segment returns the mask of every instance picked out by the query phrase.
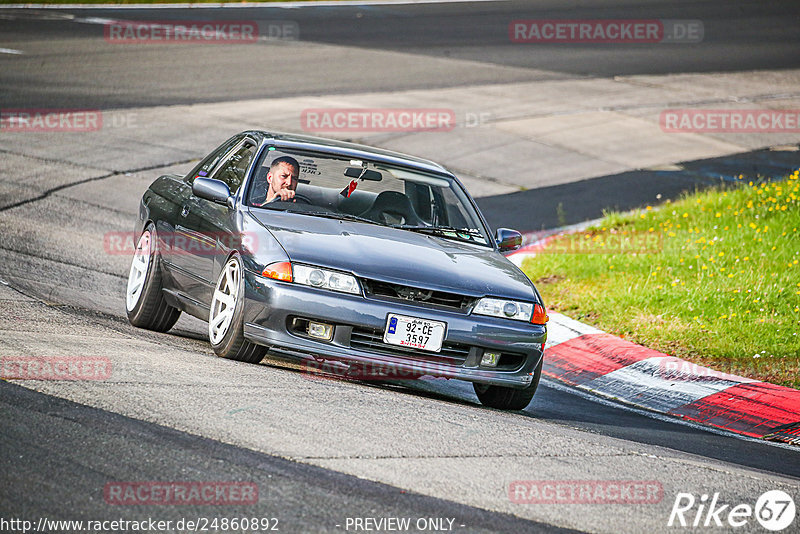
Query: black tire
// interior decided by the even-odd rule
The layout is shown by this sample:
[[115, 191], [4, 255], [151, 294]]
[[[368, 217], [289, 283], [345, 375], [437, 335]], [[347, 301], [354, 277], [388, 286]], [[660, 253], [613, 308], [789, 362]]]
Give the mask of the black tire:
[[481, 384], [473, 383], [474, 390], [478, 398], [482, 404], [488, 407], [506, 410], [522, 410], [529, 405], [538, 387], [542, 370], [543, 360], [542, 358], [534, 372], [533, 379], [529, 386], [521, 389], [508, 387]]
[[[160, 266], [160, 256], [155, 245], [156, 239], [154, 224], [150, 223], [144, 230], [137, 243], [137, 248], [133, 258], [126, 291], [126, 312], [130, 323], [137, 327], [160, 332], [166, 332], [175, 324], [181, 313], [180, 309], [175, 308], [167, 303], [162, 291], [162, 276]], [[141, 272], [141, 270], [135, 272], [135, 265], [144, 257], [137, 254], [146, 239], [149, 250], [143, 282], [137, 296], [132, 296], [132, 284], [136, 285], [134, 278], [135, 274]]]
[[[209, 339], [215, 354], [224, 358], [249, 363], [259, 363], [265, 355], [267, 348], [249, 341], [245, 339], [243, 329], [244, 301], [245, 297], [243, 268], [238, 254], [234, 254], [227, 261], [221, 272], [215, 287], [215, 295], [212, 299], [211, 308], [209, 314]], [[236, 291], [236, 298], [231, 321], [224, 334], [219, 341], [215, 342], [212, 330], [212, 320], [215, 315], [216, 292], [226, 283], [226, 270], [234, 263], [239, 276]]]

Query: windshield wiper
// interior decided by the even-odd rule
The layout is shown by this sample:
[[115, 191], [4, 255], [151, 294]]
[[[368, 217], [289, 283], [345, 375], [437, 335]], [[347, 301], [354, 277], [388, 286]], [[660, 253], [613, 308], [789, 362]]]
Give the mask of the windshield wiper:
[[251, 205], [253, 207], [275, 211], [279, 211], [283, 212], [292, 211], [289, 207], [279, 206], [275, 203], [271, 203], [272, 205], [268, 204], [260, 205]]
[[416, 232], [423, 233], [450, 238], [454, 237], [461, 240], [469, 242], [476, 242], [475, 238], [480, 238], [480, 242], [485, 244], [485, 240], [480, 232], [474, 229], [460, 228], [449, 226], [422, 226], [401, 224], [399, 225], [392, 225], [393, 227]]
[[297, 211], [297, 213], [328, 218], [361, 222], [378, 225], [381, 224], [373, 220], [355, 215], [337, 212], [317, 211]]

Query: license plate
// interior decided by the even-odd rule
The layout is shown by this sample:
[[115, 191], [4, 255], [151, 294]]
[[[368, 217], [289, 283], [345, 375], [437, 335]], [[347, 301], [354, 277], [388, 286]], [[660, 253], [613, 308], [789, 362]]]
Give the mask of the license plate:
[[405, 316], [389, 314], [383, 339], [385, 343], [434, 352], [438, 352], [441, 348], [447, 323]]

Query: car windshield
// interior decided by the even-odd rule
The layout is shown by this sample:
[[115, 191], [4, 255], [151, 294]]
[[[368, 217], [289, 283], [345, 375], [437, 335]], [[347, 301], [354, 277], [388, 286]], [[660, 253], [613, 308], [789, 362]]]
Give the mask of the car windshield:
[[[297, 212], [312, 216], [344, 219], [399, 228], [405, 230], [488, 246], [491, 242], [479, 217], [462, 187], [452, 179], [407, 168], [362, 160], [339, 158], [313, 153], [288, 152], [271, 148], [266, 150], [254, 169], [254, 177], [248, 190], [247, 205], [261, 208]], [[269, 186], [267, 177], [273, 163], [280, 158], [285, 162], [287, 157], [295, 159], [300, 166], [294, 200], [284, 201], [278, 196], [267, 202]], [[278, 164], [276, 172], [283, 166]]]

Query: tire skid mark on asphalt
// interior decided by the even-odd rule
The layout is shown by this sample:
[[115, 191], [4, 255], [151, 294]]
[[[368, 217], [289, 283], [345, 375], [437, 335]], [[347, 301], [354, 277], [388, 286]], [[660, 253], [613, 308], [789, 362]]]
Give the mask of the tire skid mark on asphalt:
[[[0, 207], [0, 213], [15, 208], [42, 200], [59, 191], [83, 184], [99, 181], [116, 176], [149, 171], [161, 168], [191, 163], [197, 158], [191, 158], [165, 163], [161, 163], [127, 170], [113, 171], [100, 176], [92, 177], [53, 187], [44, 191], [37, 196]], [[39, 159], [56, 163], [71, 163], [71, 162], [55, 160], [48, 160], [45, 158], [37, 158]], [[75, 166], [86, 168], [85, 166], [75, 164]], [[17, 154], [27, 157], [23, 154]], [[7, 151], [2, 152], [11, 153]]]
[[[0, 246], [0, 251], [5, 251], [13, 254], [17, 254], [42, 260], [90, 271], [94, 273], [110, 276], [123, 280], [127, 280], [127, 275], [111, 272], [109, 272], [98, 269], [96, 265], [88, 266], [82, 265], [64, 260], [43, 256], [36, 253], [30, 253], [18, 250]], [[25, 295], [29, 297], [33, 295]], [[3, 211], [1, 208], [0, 212]]]
[[128, 211], [106, 205], [98, 204], [81, 199], [76, 199], [68, 196], [62, 195], [55, 195], [61, 198], [85, 205], [86, 206], [98, 210], [103, 210], [111, 212], [122, 216], [129, 217], [133, 217], [136, 216]]
[[34, 159], [38, 161], [67, 165], [83, 169], [93, 169], [97, 170], [112, 171], [109, 169], [104, 169], [99, 167], [95, 167], [81, 163], [78, 163], [68, 160], [46, 157], [32, 154], [28, 154], [8, 149], [0, 148], [0, 153], [18, 156], [24, 158]]
[[[140, 339], [146, 342], [175, 349], [199, 351], [198, 355], [211, 357], [211, 353], [205, 340], [199, 340], [190, 336], [191, 332], [181, 331], [172, 331], [179, 336], [165, 335], [138, 329], [131, 326], [124, 317], [111, 314], [99, 310], [95, 310], [72, 304], [66, 304], [53, 301], [48, 302], [36, 293], [26, 291], [11, 283], [6, 282], [2, 285], [10, 288], [21, 295], [30, 299], [37, 304], [64, 314], [87, 319], [91, 319], [93, 323], [116, 334], [135, 339]], [[205, 348], [206, 352], [202, 352]]]
[[[190, 349], [202, 348], [205, 352], [197, 353], [203, 356], [211, 356], [212, 352], [206, 339], [199, 340], [191, 336], [192, 332], [185, 331], [175, 328], [166, 334], [139, 329], [130, 325], [127, 318], [80, 306], [67, 304], [56, 304], [48, 307], [79, 317], [91, 319], [95, 324], [119, 334], [129, 337], [142, 339], [145, 341], [185, 350], [188, 342], [195, 344]], [[35, 295], [30, 297], [36, 299]]]
[[57, 304], [48, 307], [76, 316], [93, 320], [96, 324], [117, 334], [162, 346], [183, 350], [189, 350], [201, 356], [214, 356], [206, 339], [200, 340], [185, 334], [190, 334], [190, 332], [172, 330], [169, 334], [146, 331], [130, 326], [126, 318], [74, 305]]

